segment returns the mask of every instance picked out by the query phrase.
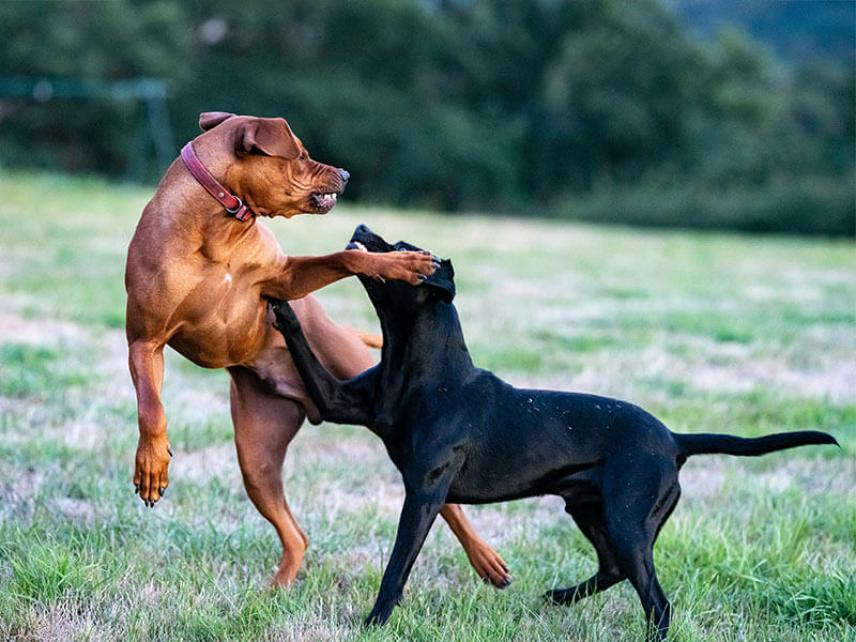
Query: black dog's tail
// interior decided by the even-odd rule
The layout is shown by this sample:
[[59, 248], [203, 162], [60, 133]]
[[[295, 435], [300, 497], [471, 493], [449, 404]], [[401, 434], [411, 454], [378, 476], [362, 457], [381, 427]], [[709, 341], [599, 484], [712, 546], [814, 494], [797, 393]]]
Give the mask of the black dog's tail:
[[758, 456], [777, 451], [807, 445], [831, 444], [838, 445], [837, 440], [830, 434], [818, 431], [794, 431], [796, 432], [777, 433], [755, 438], [743, 438], [731, 435], [707, 433], [681, 434], [673, 434], [678, 445], [680, 456], [686, 457], [702, 454], [724, 454], [740, 456]]

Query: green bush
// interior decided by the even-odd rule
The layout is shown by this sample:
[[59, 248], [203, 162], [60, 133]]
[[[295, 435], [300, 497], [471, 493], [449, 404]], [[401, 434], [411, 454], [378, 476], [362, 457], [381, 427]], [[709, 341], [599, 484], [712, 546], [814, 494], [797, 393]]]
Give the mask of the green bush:
[[852, 177], [844, 181], [834, 181], [824, 177], [808, 177], [797, 181], [770, 184], [752, 188], [735, 188], [718, 190], [689, 184], [677, 187], [660, 187], [652, 185], [623, 190], [605, 191], [582, 197], [570, 198], [555, 210], [556, 217], [603, 223], [615, 223], [644, 226], [713, 229], [856, 237], [856, 203], [854, 197]]
[[[347, 198], [399, 206], [518, 213], [581, 209], [589, 219], [825, 234], [852, 232], [853, 193], [842, 186], [854, 173], [854, 69], [852, 56], [778, 58], [735, 28], [705, 40], [689, 29], [674, 3], [663, 0], [518, 0], [465, 2], [302, 0], [261, 0], [243, 7], [224, 0], [156, 0], [151, 2], [66, 0], [45, 12], [42, 3], [0, 2], [0, 67], [6, 76], [104, 82], [152, 76], [171, 80], [168, 107], [177, 145], [197, 134], [197, 113], [217, 109], [249, 114], [286, 116], [315, 158], [348, 168], [352, 175]], [[67, 171], [122, 175], [145, 164], [147, 116], [143, 106], [130, 100], [0, 96], [0, 165], [54, 167]], [[831, 22], [852, 24], [855, 10], [844, 3], [832, 13], [818, 13], [806, 2], [801, 13], [827, 16], [814, 35], [816, 46]], [[705, 189], [676, 188], [662, 193], [647, 186], [649, 176], [669, 176], [668, 185], [705, 185]], [[155, 181], [164, 168], [148, 162], [148, 179]], [[766, 3], [774, 15], [783, 3]]]

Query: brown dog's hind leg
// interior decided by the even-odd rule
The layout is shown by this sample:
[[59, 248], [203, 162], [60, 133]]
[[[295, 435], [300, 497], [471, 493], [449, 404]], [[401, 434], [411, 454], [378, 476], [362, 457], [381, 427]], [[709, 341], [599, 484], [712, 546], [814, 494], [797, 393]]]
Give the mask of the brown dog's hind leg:
[[232, 377], [231, 405], [238, 459], [247, 493], [258, 510], [275, 528], [284, 550], [276, 573], [270, 584], [274, 586], [286, 586], [294, 580], [301, 565], [309, 541], [292, 515], [284, 495], [281, 472], [288, 444], [297, 432], [304, 419], [303, 409], [293, 401], [266, 393], [254, 373], [242, 368], [229, 368]]
[[441, 515], [462, 545], [474, 570], [486, 582], [490, 582], [494, 587], [502, 589], [510, 585], [512, 579], [506, 563], [496, 551], [480, 537], [464, 514], [460, 506], [456, 504], [445, 504], [441, 510]]

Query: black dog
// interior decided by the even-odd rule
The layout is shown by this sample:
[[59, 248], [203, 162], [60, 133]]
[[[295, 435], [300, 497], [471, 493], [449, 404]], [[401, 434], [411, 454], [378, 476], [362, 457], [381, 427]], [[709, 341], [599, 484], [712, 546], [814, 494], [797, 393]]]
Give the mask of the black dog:
[[[560, 495], [565, 501], [567, 510], [597, 551], [599, 568], [594, 576], [572, 588], [552, 590], [547, 595], [556, 603], [570, 603], [628, 579], [639, 594], [652, 637], [664, 639], [670, 623], [670, 605], [655, 575], [652, 548], [659, 532], [679, 499], [678, 471], [689, 456], [710, 453], [752, 456], [808, 444], [837, 444], [833, 436], [817, 431], [782, 433], [751, 439], [719, 434], [674, 434], [649, 413], [625, 401], [585, 394], [518, 389], [472, 364], [453, 302], [455, 291], [451, 261], [443, 260], [438, 270], [418, 288], [396, 280], [384, 283], [360, 276], [380, 319], [383, 335], [381, 364], [348, 381], [337, 381], [320, 363], [311, 350], [289, 305], [283, 301], [273, 301], [277, 327], [283, 334], [308, 391], [326, 421], [367, 426], [382, 439], [405, 484], [406, 494], [394, 548], [367, 624], [384, 624], [402, 595], [404, 585], [431, 526], [444, 502], [487, 503], [547, 494]], [[358, 227], [348, 248], [361, 246], [375, 252], [420, 249], [404, 242], [391, 245], [363, 225]]]

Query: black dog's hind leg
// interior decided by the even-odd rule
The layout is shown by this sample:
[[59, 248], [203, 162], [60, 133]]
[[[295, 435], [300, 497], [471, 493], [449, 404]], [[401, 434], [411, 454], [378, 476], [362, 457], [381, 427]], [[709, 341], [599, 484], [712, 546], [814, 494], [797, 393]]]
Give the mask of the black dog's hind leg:
[[432, 482], [430, 488], [408, 489], [400, 517], [396, 539], [390, 559], [385, 570], [376, 602], [365, 622], [366, 625], [381, 625], [386, 622], [395, 606], [401, 599], [404, 587], [416, 558], [424, 543], [425, 539], [445, 500], [451, 480], [451, 475], [449, 474]]
[[646, 615], [649, 640], [665, 640], [671, 620], [671, 606], [658, 581], [653, 560], [653, 546], [662, 524], [670, 514], [679, 496], [675, 463], [645, 460], [630, 462], [613, 462], [604, 473], [604, 511], [609, 539], [622, 571], [635, 588]]
[[366, 425], [371, 423], [371, 409], [374, 386], [375, 367], [348, 381], [340, 381], [323, 366], [308, 344], [298, 319], [287, 301], [276, 299], [269, 299], [276, 318], [274, 325], [284, 336], [293, 360], [311, 398], [317, 407], [323, 420], [341, 423]]
[[572, 505], [569, 501], [565, 509], [572, 517], [584, 535], [593, 545], [597, 553], [599, 566], [597, 573], [588, 579], [573, 587], [548, 591], [544, 596], [558, 604], [569, 604], [607, 589], [625, 578], [608, 537], [602, 503], [594, 502]]

